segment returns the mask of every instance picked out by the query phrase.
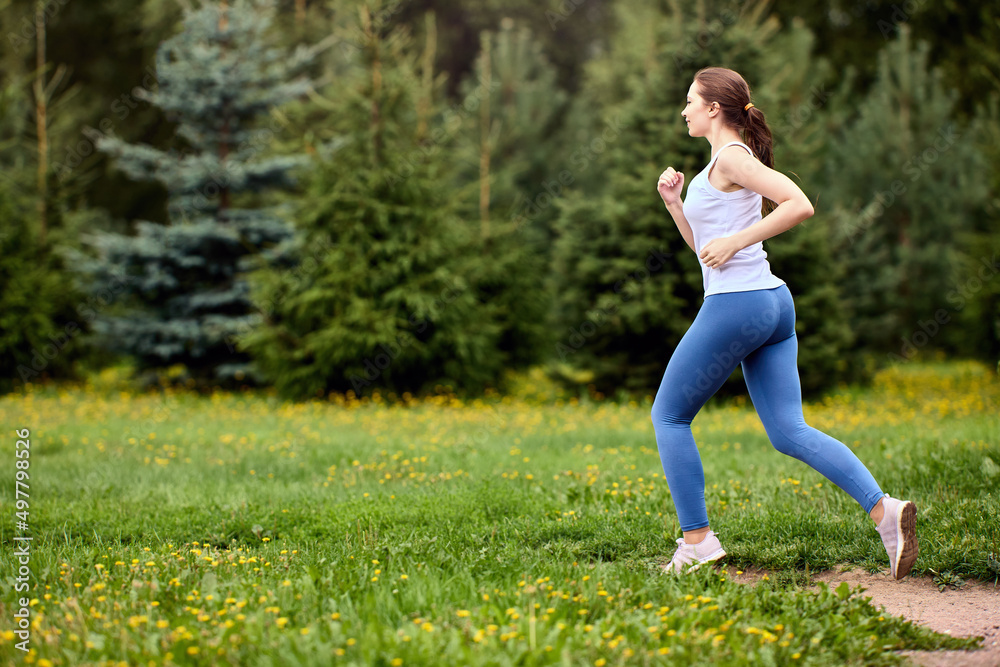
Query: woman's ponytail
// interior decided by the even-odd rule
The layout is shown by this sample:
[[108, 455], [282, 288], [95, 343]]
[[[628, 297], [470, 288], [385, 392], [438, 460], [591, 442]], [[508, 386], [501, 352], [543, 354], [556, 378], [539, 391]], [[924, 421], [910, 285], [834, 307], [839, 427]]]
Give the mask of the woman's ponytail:
[[774, 167], [773, 152], [773, 137], [763, 112], [754, 106], [750, 106], [746, 113], [746, 120], [741, 132], [744, 141], [751, 149], [757, 157], [759, 161], [770, 168]]
[[[774, 169], [773, 148], [773, 137], [763, 112], [756, 108], [750, 100], [750, 88], [741, 75], [730, 69], [715, 67], [707, 67], [697, 72], [694, 77], [699, 85], [699, 94], [707, 102], [719, 102], [726, 124], [738, 130], [744, 143], [751, 149], [760, 162], [770, 168]], [[765, 198], [763, 208], [765, 214], [776, 208], [776, 203]]]
[[[772, 169], [774, 165], [773, 152], [773, 137], [763, 112], [751, 105], [746, 112], [746, 122], [740, 133], [744, 142], [753, 152], [761, 163]], [[776, 203], [764, 197], [761, 214], [766, 215], [776, 208]]]

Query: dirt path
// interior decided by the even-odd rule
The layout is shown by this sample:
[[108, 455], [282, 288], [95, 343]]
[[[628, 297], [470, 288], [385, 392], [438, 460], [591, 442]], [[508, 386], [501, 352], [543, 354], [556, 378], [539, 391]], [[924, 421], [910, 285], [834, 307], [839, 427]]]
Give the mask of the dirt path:
[[[872, 574], [856, 569], [844, 573], [838, 568], [813, 576], [813, 582], [826, 582], [832, 589], [845, 581], [852, 588], [860, 585], [866, 589], [862, 595], [871, 598], [871, 604], [884, 607], [891, 614], [907, 618], [941, 633], [959, 637], [984, 636], [981, 649], [974, 651], [910, 651], [904, 653], [917, 665], [924, 667], [1000, 667], [1000, 587], [973, 581], [966, 582], [960, 589], [947, 588], [942, 593], [929, 577], [908, 577], [898, 582], [889, 578], [887, 574]], [[759, 570], [747, 571], [738, 576], [736, 568], [729, 567], [731, 580], [743, 583], [755, 583], [766, 572]]]

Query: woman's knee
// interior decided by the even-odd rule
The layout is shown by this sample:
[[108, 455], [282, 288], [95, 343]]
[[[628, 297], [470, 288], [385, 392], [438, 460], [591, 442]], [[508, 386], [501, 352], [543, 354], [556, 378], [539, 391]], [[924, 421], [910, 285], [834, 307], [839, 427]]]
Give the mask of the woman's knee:
[[654, 400], [650, 415], [654, 428], [664, 426], [689, 426], [693, 418], [672, 408], [667, 401], [662, 401]]
[[800, 459], [805, 451], [804, 444], [808, 438], [810, 428], [802, 421], [789, 421], [781, 424], [770, 424], [766, 428], [772, 446], [780, 453]]
[[795, 458], [799, 458], [800, 448], [794, 440], [783, 435], [779, 435], [775, 436], [771, 436], [770, 439], [772, 446], [780, 453]]

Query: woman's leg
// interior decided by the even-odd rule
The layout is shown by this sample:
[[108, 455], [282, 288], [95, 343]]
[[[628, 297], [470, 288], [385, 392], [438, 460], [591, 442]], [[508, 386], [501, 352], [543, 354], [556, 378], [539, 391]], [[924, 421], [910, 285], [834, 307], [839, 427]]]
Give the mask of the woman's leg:
[[705, 482], [703, 468], [691, 429], [691, 422], [704, 403], [717, 391], [744, 357], [770, 336], [779, 318], [771, 289], [755, 291], [713, 295], [707, 297], [695, 320], [671, 356], [652, 407], [652, 419], [661, 461], [685, 539], [690, 544], [697, 544], [708, 531], [709, 524], [704, 495]]
[[870, 514], [884, 494], [867, 468], [845, 444], [806, 424], [803, 416], [800, 383], [797, 365], [797, 338], [794, 332], [794, 306], [788, 288], [780, 288], [776, 296], [780, 299], [782, 314], [781, 321], [770, 340], [743, 359], [743, 371], [752, 401], [774, 447], [779, 451], [808, 464], [850, 495]]

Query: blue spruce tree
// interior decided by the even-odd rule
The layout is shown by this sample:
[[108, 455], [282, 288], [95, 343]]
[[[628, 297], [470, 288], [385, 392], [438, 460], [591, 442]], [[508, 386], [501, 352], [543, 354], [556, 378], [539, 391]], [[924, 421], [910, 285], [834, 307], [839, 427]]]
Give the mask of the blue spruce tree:
[[302, 399], [334, 392], [353, 392], [358, 395], [431, 391], [446, 386], [465, 393], [499, 386], [509, 359], [499, 345], [507, 321], [503, 307], [482, 290], [484, 253], [478, 222], [469, 223], [456, 209], [454, 145], [464, 117], [477, 109], [487, 90], [445, 110], [438, 100], [441, 80], [432, 71], [433, 29], [429, 30], [422, 59], [406, 31], [382, 25], [386, 4], [375, 0], [362, 4], [353, 47], [330, 50], [344, 55], [327, 124], [341, 141], [331, 158], [318, 160], [294, 220], [308, 253], [309, 271], [265, 269], [253, 275], [254, 298], [266, 315], [265, 321], [239, 341], [282, 395]]
[[183, 363], [193, 380], [203, 384], [228, 384], [255, 378], [250, 358], [233, 345], [236, 335], [252, 327], [259, 317], [251, 303], [246, 274], [261, 263], [287, 265], [295, 262], [290, 243], [292, 230], [275, 207], [264, 207], [261, 192], [293, 187], [292, 170], [304, 162], [304, 156], [264, 156], [281, 127], [267, 118], [269, 111], [306, 93], [311, 82], [299, 73], [313, 58], [316, 51], [301, 47], [292, 56], [268, 44], [268, 30], [273, 18], [273, 3], [260, 0], [238, 0], [233, 3], [213, 3], [186, 13], [183, 32], [161, 44], [156, 57], [158, 88], [144, 96], [148, 102], [162, 109], [177, 125], [175, 145], [166, 151], [146, 145], [130, 145], [112, 136], [95, 136], [97, 147], [114, 158], [119, 169], [135, 180], [160, 182], [168, 192], [169, 225], [138, 221], [135, 236], [99, 232], [88, 240], [97, 251], [97, 260], [81, 262], [83, 271], [99, 281], [109, 275], [122, 276], [127, 307], [96, 320], [94, 326], [104, 344], [135, 357], [139, 370], [153, 371]]

